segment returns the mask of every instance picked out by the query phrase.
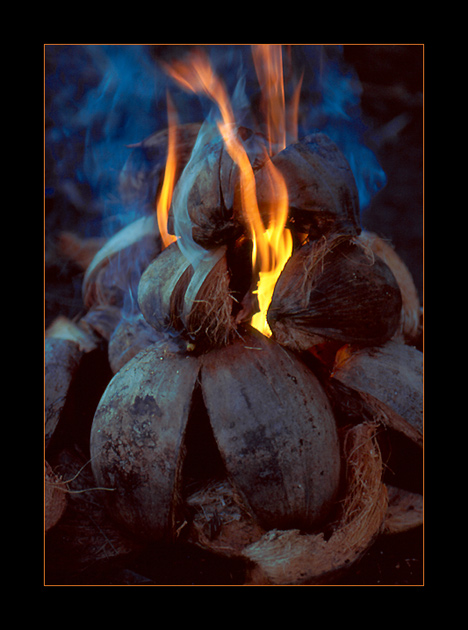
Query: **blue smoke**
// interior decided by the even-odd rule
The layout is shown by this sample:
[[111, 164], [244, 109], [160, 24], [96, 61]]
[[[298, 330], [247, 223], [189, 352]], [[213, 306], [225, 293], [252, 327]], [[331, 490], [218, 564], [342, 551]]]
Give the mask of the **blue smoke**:
[[366, 137], [370, 131], [364, 122], [361, 107], [362, 87], [355, 71], [345, 63], [342, 46], [308, 45], [292, 52], [300, 53], [296, 62], [298, 66], [303, 68], [304, 76], [302, 100], [305, 105], [301, 111], [301, 130], [304, 135], [313, 131], [321, 131], [327, 134], [337, 145], [346, 157], [353, 172], [358, 189], [361, 211], [368, 207], [375, 194], [386, 185], [386, 176], [374, 153], [367, 145]]
[[121, 224], [128, 223], [140, 209], [123, 207], [118, 196], [118, 179], [131, 150], [128, 145], [139, 142], [165, 124], [165, 113], [161, 111], [161, 97], [160, 72], [150, 55], [148, 47], [132, 45], [97, 45], [75, 46], [46, 46], [46, 76], [45, 83], [46, 117], [46, 188], [49, 196], [65, 187], [69, 194], [69, 201], [90, 216], [87, 204], [91, 203], [103, 218], [116, 217]]
[[[153, 133], [167, 126], [166, 89], [170, 88], [181, 122], [205, 121], [210, 104], [177, 88], [158, 63], [159, 55], [169, 58], [189, 52], [185, 46], [101, 45], [49, 45], [45, 51], [46, 156], [46, 198], [58, 200], [59, 194], [65, 210], [71, 207], [75, 213], [81, 214], [86, 230], [93, 228], [90, 218], [98, 217], [99, 229], [104, 231], [108, 218], [113, 232], [143, 213], [143, 208], [123, 205], [118, 193], [119, 177], [131, 152], [129, 145], [140, 142]], [[385, 183], [385, 176], [374, 154], [365, 143], [366, 128], [362, 121], [360, 106], [361, 87], [355, 73], [344, 64], [341, 46], [304, 45], [285, 47], [287, 90], [304, 73], [301, 95], [300, 134], [305, 135], [314, 131], [323, 131], [333, 139], [347, 157], [354, 174], [359, 191], [361, 210], [366, 208], [375, 194]], [[226, 83], [229, 92], [241, 109], [239, 122], [249, 125], [253, 120], [258, 89], [249, 46], [213, 46], [204, 47], [212, 58], [214, 68]]]

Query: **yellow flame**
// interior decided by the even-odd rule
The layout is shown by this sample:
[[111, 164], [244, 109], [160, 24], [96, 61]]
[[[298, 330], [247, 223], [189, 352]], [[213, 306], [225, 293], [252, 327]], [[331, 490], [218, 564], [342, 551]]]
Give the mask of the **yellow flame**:
[[[252, 325], [265, 335], [272, 336], [267, 322], [266, 315], [277, 279], [292, 251], [292, 238], [290, 232], [285, 228], [288, 212], [288, 199], [286, 185], [282, 176], [269, 159], [265, 166], [275, 201], [275, 206], [264, 212], [269, 219], [266, 226], [263, 220], [258, 207], [254, 172], [246, 151], [236, 134], [236, 123], [230, 102], [223, 83], [213, 72], [209, 60], [201, 51], [197, 51], [186, 61], [177, 61], [167, 68], [169, 74], [187, 89], [197, 93], [203, 92], [218, 106], [221, 116], [217, 124], [228, 153], [239, 168], [242, 212], [250, 228], [253, 245], [252, 257], [254, 269], [258, 270], [259, 278], [257, 292], [260, 310], [252, 319]], [[281, 46], [260, 45], [253, 47], [254, 60], [264, 94], [270, 152], [276, 151], [286, 146], [286, 126], [281, 55]]]
[[168, 119], [168, 143], [167, 156], [163, 181], [160, 194], [156, 204], [157, 220], [160, 233], [163, 244], [164, 249], [178, 238], [168, 233], [167, 226], [169, 210], [171, 204], [174, 187], [177, 164], [176, 147], [177, 117], [172, 101], [168, 92], [167, 97]]

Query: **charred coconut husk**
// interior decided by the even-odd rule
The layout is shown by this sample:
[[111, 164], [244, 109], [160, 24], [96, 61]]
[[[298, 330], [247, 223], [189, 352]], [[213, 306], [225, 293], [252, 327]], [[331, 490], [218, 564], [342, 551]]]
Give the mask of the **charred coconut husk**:
[[286, 264], [277, 282], [267, 317], [275, 339], [280, 343], [296, 350], [305, 350], [324, 341], [333, 340], [370, 346], [382, 344], [393, 336], [400, 322], [402, 303], [401, 293], [394, 276], [388, 266], [378, 257], [353, 238], [340, 235], [310, 242], [294, 252]]

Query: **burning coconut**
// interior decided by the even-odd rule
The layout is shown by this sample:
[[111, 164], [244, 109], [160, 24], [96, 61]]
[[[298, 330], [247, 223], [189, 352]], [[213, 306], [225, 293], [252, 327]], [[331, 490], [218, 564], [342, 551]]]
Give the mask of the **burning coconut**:
[[[351, 168], [336, 144], [322, 132], [297, 139], [282, 91], [281, 47], [261, 45], [252, 48], [263, 96], [264, 126], [259, 130], [238, 125], [225, 88], [202, 53], [172, 64], [166, 70], [180, 86], [211, 99], [220, 113], [216, 120], [188, 130], [178, 125], [172, 103], [168, 100], [169, 124], [164, 166], [155, 168], [159, 182], [156, 215], [133, 224], [100, 250], [86, 272], [83, 290], [89, 312], [81, 324], [92, 335], [105, 336], [114, 373], [97, 407], [91, 429], [90, 454], [96, 486], [103, 489], [105, 506], [115, 523], [134, 538], [149, 541], [187, 541], [224, 556], [242, 558], [246, 564], [246, 584], [295, 584], [324, 582], [355, 563], [385, 529], [392, 497], [405, 495], [405, 487], [395, 493], [385, 482], [380, 433], [397, 434], [419, 456], [422, 445], [422, 353], [411, 346], [420, 323], [420, 309], [411, 276], [394, 251], [376, 237], [360, 230], [358, 191]], [[112, 315], [123, 305], [113, 271], [137, 248], [142, 263], [136, 276], [125, 280], [139, 306], [134, 319], [116, 322]], [[402, 501], [392, 509], [403, 516], [408, 504]]]

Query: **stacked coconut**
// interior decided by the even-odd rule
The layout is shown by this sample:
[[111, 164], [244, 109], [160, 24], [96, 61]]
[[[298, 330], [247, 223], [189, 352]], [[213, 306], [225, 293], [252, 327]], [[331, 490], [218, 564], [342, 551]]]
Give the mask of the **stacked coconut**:
[[[139, 220], [114, 237], [98, 252], [86, 271], [83, 289], [88, 312], [77, 325], [89, 335], [106, 340], [113, 376], [97, 407], [91, 431], [90, 452], [96, 486], [109, 489], [101, 496], [115, 524], [141, 541], [187, 541], [221, 555], [245, 559], [247, 584], [298, 584], [330, 581], [362, 556], [378, 535], [421, 524], [421, 497], [401, 474], [396, 488], [385, 479], [392, 444], [398, 444], [420, 468], [422, 447], [422, 352], [413, 346], [420, 331], [420, 305], [410, 273], [390, 246], [378, 237], [361, 231], [357, 188], [350, 167], [337, 147], [325, 134], [312, 134], [270, 157], [287, 182], [289, 205], [288, 227], [293, 235], [294, 249], [277, 282], [267, 316], [272, 335], [267, 338], [249, 325], [257, 306], [253, 293], [259, 275], [251, 261], [252, 239], [240, 202], [240, 171], [216, 133], [204, 138], [192, 127], [177, 130], [185, 157], [174, 192], [168, 227], [179, 239], [163, 248], [154, 216]], [[266, 228], [274, 217], [264, 137], [239, 126], [236, 131], [253, 167], [259, 208]], [[130, 164], [121, 186], [127, 195], [147, 195], [147, 181], [138, 177]], [[152, 150], [165, 142], [165, 135], [157, 133], [134, 151]], [[150, 179], [162, 180], [163, 163], [157, 155]], [[129, 294], [134, 309], [127, 310]]]

